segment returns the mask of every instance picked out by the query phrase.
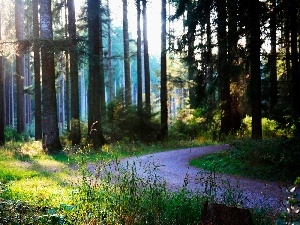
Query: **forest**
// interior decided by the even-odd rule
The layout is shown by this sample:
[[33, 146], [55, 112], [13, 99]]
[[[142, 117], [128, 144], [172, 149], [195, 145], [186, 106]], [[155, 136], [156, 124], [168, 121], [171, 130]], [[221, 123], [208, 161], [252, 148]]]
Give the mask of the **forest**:
[[[251, 161], [255, 167], [272, 165], [279, 174], [274, 181], [299, 182], [300, 130], [300, 2], [296, 0], [114, 0], [20, 0], [7, 1], [0, 0], [0, 150], [4, 161], [9, 155], [30, 163], [42, 156], [61, 163], [69, 156], [68, 163], [82, 165], [79, 159], [95, 161], [93, 154], [111, 155], [112, 149], [122, 148], [121, 153], [115, 150], [120, 158], [132, 155], [136, 148], [167, 149], [221, 143], [233, 143], [241, 149], [249, 148], [242, 153], [226, 152], [225, 156]], [[6, 183], [19, 178], [5, 175], [4, 168], [0, 177], [0, 199], [29, 199], [22, 195], [7, 191]], [[82, 197], [88, 193], [96, 193], [92, 179], [87, 181], [85, 172], [79, 190], [81, 203], [91, 210], [94, 206]], [[93, 221], [104, 221], [106, 217], [112, 220], [106, 224], [115, 224], [109, 215], [107, 207], [98, 218], [95, 214], [82, 218], [82, 224]], [[23, 145], [32, 145], [46, 155], [37, 157], [22, 153]], [[255, 178], [273, 180], [272, 172], [263, 170]], [[79, 211], [72, 211], [67, 204], [59, 208], [74, 219]], [[124, 211], [125, 218], [118, 218], [116, 224], [136, 224], [123, 220], [134, 216]], [[34, 202], [33, 214], [39, 211], [39, 206], [47, 204], [41, 200]], [[160, 186], [148, 193], [162, 191]], [[158, 220], [152, 224], [169, 224]], [[40, 176], [28, 171], [30, 177]], [[183, 201], [193, 201], [185, 195]], [[219, 170], [211, 164], [210, 170]], [[128, 186], [125, 192], [137, 186]], [[225, 157], [223, 153], [215, 157]], [[5, 153], [7, 148], [12, 150]]]
[[[118, 141], [125, 138], [131, 141], [164, 141], [168, 139], [168, 131], [175, 135], [181, 133], [187, 137], [192, 138], [210, 132], [214, 139], [221, 139], [227, 135], [240, 133], [243, 121], [247, 116], [251, 117], [251, 138], [256, 139], [263, 139], [262, 117], [270, 120], [287, 135], [298, 135], [299, 127], [299, 54], [299, 3], [291, 1], [260, 1], [252, 2], [234, 0], [223, 2], [209, 0], [203, 1], [171, 1], [161, 4], [161, 25], [157, 29], [156, 35], [161, 37], [160, 55], [150, 55], [147, 26], [152, 17], [147, 14], [147, 5], [155, 4], [147, 1], [135, 1], [135, 17], [128, 16], [128, 1], [122, 1], [122, 27], [115, 27], [111, 20], [110, 1], [90, 1], [80, 5], [80, 9], [75, 11], [74, 1], [21, 1], [2, 2], [1, 26], [1, 144], [5, 141], [5, 130], [14, 129], [20, 135], [26, 134], [38, 140], [43, 139], [43, 145], [50, 152], [60, 151], [62, 147], [60, 136], [67, 133], [73, 145], [90, 142], [96, 150], [107, 142]], [[131, 22], [136, 25], [134, 32], [128, 29]]]

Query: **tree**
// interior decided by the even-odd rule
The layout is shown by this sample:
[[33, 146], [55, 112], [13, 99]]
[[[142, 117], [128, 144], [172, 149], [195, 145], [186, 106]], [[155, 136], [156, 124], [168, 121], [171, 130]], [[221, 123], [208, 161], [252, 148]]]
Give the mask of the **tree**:
[[296, 135], [300, 136], [300, 108], [299, 104], [300, 100], [299, 93], [300, 86], [299, 67], [299, 57], [297, 45], [298, 33], [297, 9], [296, 6], [297, 6], [297, 2], [296, 0], [292, 0], [288, 2], [289, 6], [288, 5], [288, 10], [290, 17], [290, 25], [291, 47], [291, 51], [292, 73], [292, 83], [293, 109], [294, 113], [293, 117], [295, 121], [296, 129]]
[[137, 73], [138, 91], [138, 97], [137, 103], [139, 111], [143, 110], [142, 109], [143, 102], [142, 95], [142, 49], [141, 30], [141, 0], [136, 0], [137, 14]]
[[130, 105], [131, 103], [131, 88], [130, 69], [130, 61], [129, 46], [129, 42], [128, 23], [128, 9], [127, 0], [123, 0], [123, 33], [124, 53], [124, 62], [125, 82], [125, 100], [126, 104]]
[[226, 28], [227, 30], [226, 21], [226, 1], [217, 0], [216, 3], [218, 18], [217, 36], [218, 40], [218, 73], [220, 85], [220, 90], [221, 112], [221, 128], [220, 132], [228, 135], [231, 129], [231, 118], [230, 85], [230, 79], [227, 68], [227, 61], [228, 57], [227, 52], [227, 35]]
[[168, 96], [167, 91], [167, 59], [166, 55], [167, 50], [166, 43], [166, 33], [167, 35], [166, 26], [166, 0], [162, 0], [161, 4], [162, 8], [161, 15], [161, 96], [160, 94], [161, 101], [161, 140], [164, 141], [167, 139], [168, 133], [168, 109], [167, 100]]
[[[3, 64], [3, 58], [1, 54], [0, 57], [0, 106], [1, 104], [0, 111], [0, 146], [4, 144], [5, 142], [4, 127], [5, 129], [5, 118], [4, 101], [4, 81]], [[0, 41], [1, 39], [1, 19], [0, 20]], [[1, 17], [1, 14], [0, 16]]]
[[71, 135], [72, 145], [76, 145], [80, 144], [81, 140], [80, 120], [79, 103], [79, 97], [78, 74], [78, 56], [76, 46], [77, 48], [77, 37], [76, 30], [75, 13], [75, 9], [74, 0], [69, 0], [67, 1], [68, 9], [68, 27], [69, 37], [71, 42], [70, 51], [70, 69], [71, 91]]
[[239, 38], [238, 27], [238, 0], [228, 0], [228, 8], [227, 6], [228, 14], [228, 57], [227, 70], [230, 75], [230, 86], [231, 86], [230, 90], [231, 96], [230, 95], [231, 111], [231, 130], [236, 131], [240, 129], [241, 125], [240, 99], [240, 79], [239, 62], [240, 58], [238, 54], [238, 42]]
[[145, 101], [147, 113], [150, 115], [151, 111], [151, 107], [150, 88], [150, 72], [149, 59], [148, 40], [147, 21], [147, 0], [142, 0], [143, 10], [143, 32], [144, 50], [144, 64], [145, 82]]
[[277, 80], [277, 63], [276, 57], [277, 59], [276, 40], [276, 11], [277, 13], [276, 4], [276, 0], [272, 0], [271, 2], [270, 19], [270, 28], [271, 50], [269, 58], [270, 74], [270, 90], [271, 94], [270, 99], [270, 108], [273, 109], [276, 105], [278, 101]]
[[[5, 118], [4, 99], [4, 80], [3, 61], [3, 57], [1, 53], [0, 58], [0, 107], [1, 105], [0, 110], [0, 146], [4, 144], [5, 142], [4, 130], [5, 126]], [[0, 42], [2, 38], [2, 12], [0, 12]], [[2, 6], [2, 0], [0, 6], [1, 8]]]
[[196, 93], [197, 91], [197, 87], [195, 87], [194, 82], [197, 78], [198, 69], [197, 67], [198, 63], [196, 59], [195, 58], [195, 45], [196, 27], [198, 23], [198, 18], [194, 18], [194, 8], [195, 6], [191, 0], [188, 1], [187, 12], [187, 17], [186, 21], [187, 25], [187, 32], [186, 36], [187, 52], [186, 60], [188, 64], [188, 71], [189, 89], [190, 107], [193, 109], [198, 107], [200, 102], [199, 97], [200, 93]]
[[39, 37], [39, 31], [38, 10], [38, 0], [34, 0], [32, 1], [33, 15], [33, 33], [35, 40], [34, 45], [33, 43], [34, 63], [33, 61], [34, 65], [33, 64], [34, 70], [34, 85], [35, 89], [34, 90], [35, 112], [35, 140], [41, 140], [42, 138], [42, 121], [41, 100], [41, 86], [40, 65], [40, 49], [38, 41]]
[[112, 38], [111, 19], [111, 15], [109, 3], [109, 0], [107, 0], [107, 15], [108, 19], [107, 24], [107, 30], [108, 48], [108, 62], [109, 80], [109, 93], [108, 97], [111, 102], [114, 96], [114, 81], [113, 76], [112, 59]]
[[87, 8], [88, 16], [88, 29], [89, 47], [88, 45], [89, 53], [89, 67], [88, 90], [88, 133], [89, 131], [88, 137], [92, 140], [94, 149], [98, 149], [100, 147], [104, 144], [104, 139], [102, 131], [101, 110], [101, 103], [99, 99], [99, 95], [101, 94], [101, 76], [105, 75], [100, 73], [100, 63], [104, 62], [99, 62], [100, 56], [99, 50], [101, 45], [99, 36], [100, 22], [100, 0], [88, 0], [88, 10]]
[[251, 96], [250, 97], [252, 109], [252, 139], [262, 139], [262, 133], [261, 110], [261, 86], [260, 63], [260, 50], [261, 46], [260, 33], [260, 4], [259, 0], [248, 0], [249, 20], [249, 30], [250, 38], [249, 42], [250, 64], [250, 92]]
[[99, 63], [100, 69], [100, 75], [101, 73], [100, 80], [100, 112], [102, 116], [102, 113], [105, 117], [106, 108], [105, 89], [104, 69], [104, 54], [103, 35], [103, 28], [102, 13], [104, 9], [104, 8], [102, 5], [102, 1], [100, 0], [100, 6], [99, 25], [99, 47], [100, 45], [99, 52], [99, 59], [100, 65]]
[[[24, 132], [25, 128], [25, 122], [24, 101], [24, 62], [23, 53], [20, 47], [18, 53], [17, 51], [16, 62], [16, 72], [15, 77], [16, 75], [17, 93], [17, 129], [18, 133], [20, 133]], [[19, 42], [21, 42], [23, 38], [24, 32], [24, 4], [23, 0], [15, 0], [15, 21], [16, 37]], [[19, 46], [21, 46], [21, 43], [19, 43]]]
[[42, 70], [42, 109], [43, 121], [42, 125], [43, 131], [43, 147], [50, 153], [56, 153], [62, 148], [59, 137], [56, 99], [55, 80], [54, 54], [53, 37], [52, 21], [51, 4], [51, 0], [40, 0], [40, 28], [41, 48]]

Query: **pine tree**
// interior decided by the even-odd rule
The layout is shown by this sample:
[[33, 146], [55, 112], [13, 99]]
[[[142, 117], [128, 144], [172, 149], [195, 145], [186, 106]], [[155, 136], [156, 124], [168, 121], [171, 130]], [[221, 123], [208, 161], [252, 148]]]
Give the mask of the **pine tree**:
[[80, 120], [79, 105], [79, 97], [78, 74], [78, 56], [76, 46], [77, 48], [77, 39], [75, 17], [75, 9], [74, 0], [68, 0], [67, 5], [68, 3], [68, 25], [69, 37], [71, 41], [70, 52], [70, 69], [71, 91], [71, 135], [72, 145], [76, 145], [80, 144], [81, 140]]
[[[5, 126], [5, 119], [4, 100], [4, 94], [5, 96], [4, 89], [4, 83], [3, 58], [1, 54], [0, 57], [0, 107], [1, 105], [0, 110], [0, 146], [4, 144], [5, 142], [4, 130]], [[2, 12], [0, 12], [0, 42], [2, 38]], [[2, 7], [2, 0], [1, 2], [0, 7]]]
[[101, 45], [99, 36], [100, 32], [100, 2], [99, 0], [88, 0], [88, 7], [87, 11], [88, 15], [88, 21], [89, 55], [89, 67], [88, 90], [88, 136], [92, 141], [94, 150], [100, 148], [104, 143], [104, 139], [102, 131], [101, 108], [101, 102], [99, 96], [101, 93], [101, 76], [105, 76], [100, 71], [100, 63], [104, 62], [99, 62], [100, 56], [99, 50]]
[[62, 148], [59, 137], [56, 96], [55, 81], [54, 53], [53, 40], [52, 18], [51, 5], [51, 0], [40, 0], [40, 37], [42, 41], [41, 44], [42, 73], [42, 104], [43, 126], [42, 124], [43, 132], [43, 145], [44, 149], [50, 153], [54, 153], [58, 152]]
[[[17, 51], [16, 62], [16, 73], [17, 95], [17, 131], [21, 134], [25, 129], [25, 121], [24, 100], [24, 58], [22, 50], [20, 48], [18, 52]], [[15, 0], [15, 21], [16, 37], [19, 42], [20, 42], [20, 47], [21, 45], [21, 41], [23, 40], [24, 32], [24, 4], [23, 0]]]
[[41, 96], [41, 86], [40, 65], [40, 49], [38, 41], [39, 37], [39, 31], [38, 10], [38, 0], [34, 0], [32, 1], [33, 15], [33, 30], [35, 41], [33, 45], [34, 61], [34, 66], [33, 64], [34, 70], [34, 85], [35, 89], [34, 91], [35, 111], [35, 140], [41, 140], [42, 138], [42, 125]]
[[128, 22], [128, 5], [127, 0], [123, 0], [123, 33], [124, 53], [124, 65], [125, 85], [125, 102], [128, 106], [129, 105], [132, 103], [131, 100], [131, 87], [130, 68], [130, 60], [129, 45], [129, 41]]

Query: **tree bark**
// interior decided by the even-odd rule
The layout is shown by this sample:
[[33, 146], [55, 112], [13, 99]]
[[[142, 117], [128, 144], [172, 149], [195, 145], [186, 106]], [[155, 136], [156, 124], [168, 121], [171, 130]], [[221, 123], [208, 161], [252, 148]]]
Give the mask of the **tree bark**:
[[230, 82], [234, 88], [230, 89], [231, 95], [230, 94], [231, 104], [231, 130], [236, 131], [240, 129], [241, 125], [241, 120], [240, 97], [240, 74], [238, 69], [238, 43], [239, 37], [237, 28], [238, 24], [238, 0], [229, 0], [228, 3], [228, 47], [228, 72], [230, 75]]
[[276, 48], [276, 0], [272, 0], [271, 10], [270, 15], [270, 33], [271, 45], [271, 49], [269, 61], [270, 67], [270, 90], [271, 94], [270, 99], [270, 108], [272, 111], [276, 105], [278, 101], [277, 81], [277, 66], [276, 62], [277, 62], [276, 58], [277, 53]]
[[299, 91], [300, 87], [299, 67], [298, 54], [298, 50], [297, 43], [298, 33], [297, 10], [296, 5], [297, 7], [297, 1], [295, 0], [290, 0], [288, 4], [289, 4], [289, 8], [291, 35], [291, 51], [292, 73], [292, 87], [293, 105], [293, 109], [294, 115], [293, 115], [296, 127], [296, 135], [300, 137], [300, 103], [299, 105], [300, 99]]
[[141, 6], [140, 1], [142, 0], [138, 0], [136, 1], [137, 7], [137, 79], [138, 83], [137, 98], [137, 106], [139, 111], [143, 110], [142, 109], [143, 104], [142, 93], [142, 47], [141, 28]]
[[42, 138], [42, 122], [41, 101], [41, 85], [40, 64], [40, 49], [38, 41], [39, 37], [39, 31], [38, 10], [38, 4], [39, 6], [38, 0], [34, 0], [32, 1], [33, 13], [33, 31], [35, 40], [33, 48], [34, 56], [34, 84], [35, 88], [34, 91], [35, 111], [35, 140], [41, 140]]
[[101, 13], [103, 10], [102, 4], [102, 0], [100, 0], [100, 7], [99, 26], [99, 47], [100, 45], [99, 52], [100, 71], [100, 111], [100, 112], [102, 116], [105, 116], [106, 114], [106, 109], [105, 92], [105, 88], [104, 69], [104, 55], [103, 36], [103, 30], [102, 13]]
[[[25, 129], [25, 125], [24, 96], [24, 57], [21, 49], [19, 47], [19, 52], [17, 53], [16, 60], [16, 72], [15, 77], [16, 75], [17, 93], [17, 132], [21, 134]], [[24, 4], [23, 0], [15, 0], [15, 19], [16, 39], [19, 41], [23, 39], [24, 31]]]
[[77, 38], [75, 18], [75, 9], [74, 0], [68, 0], [67, 5], [68, 3], [68, 27], [69, 37], [71, 41], [70, 52], [70, 69], [71, 91], [71, 134], [72, 146], [80, 144], [81, 140], [80, 120], [79, 103], [79, 96], [78, 73], [78, 65], [77, 42]]
[[198, 107], [201, 100], [199, 99], [202, 98], [198, 95], [202, 95], [200, 93], [196, 93], [197, 91], [195, 85], [198, 86], [198, 83], [194, 85], [193, 82], [195, 81], [198, 70], [197, 67], [197, 63], [195, 59], [195, 38], [196, 28], [198, 21], [197, 21], [192, 17], [193, 9], [192, 5], [193, 3], [189, 0], [190, 7], [188, 7], [187, 14], [188, 29], [187, 34], [187, 39], [188, 51], [187, 49], [188, 72], [189, 90], [190, 106], [193, 110], [194, 109]]
[[107, 29], [108, 35], [107, 33], [108, 45], [108, 61], [109, 79], [109, 101], [112, 101], [114, 97], [114, 80], [113, 76], [112, 59], [112, 37], [111, 32], [112, 34], [111, 27], [111, 15], [109, 3], [109, 0], [107, 0], [107, 14], [108, 20], [107, 25]]
[[51, 153], [56, 153], [62, 148], [59, 137], [58, 121], [57, 114], [56, 90], [55, 87], [55, 74], [54, 57], [53, 40], [52, 19], [51, 4], [51, 0], [40, 0], [40, 36], [42, 41], [41, 44], [42, 71], [42, 83], [43, 87], [42, 92], [42, 104], [43, 126], [42, 124], [43, 132], [43, 145], [44, 149]]
[[161, 99], [161, 139], [162, 141], [166, 141], [168, 136], [168, 115], [167, 96], [167, 55], [166, 32], [167, 34], [166, 27], [166, 15], [167, 17], [166, 10], [166, 0], [162, 0], [161, 23], [161, 91], [160, 95]]
[[144, 63], [145, 81], [145, 98], [146, 110], [149, 116], [151, 113], [151, 100], [150, 95], [151, 97], [150, 90], [150, 72], [149, 59], [148, 40], [147, 20], [147, 0], [142, 0], [143, 10], [143, 32], [144, 50]]
[[101, 102], [99, 96], [101, 93], [101, 76], [104, 76], [100, 72], [100, 63], [99, 61], [100, 57], [99, 53], [100, 47], [99, 31], [100, 27], [100, 0], [88, 0], [88, 22], [89, 52], [89, 66], [88, 89], [88, 136], [92, 141], [94, 150], [100, 148], [104, 143], [104, 139], [102, 131], [101, 110]]
[[260, 4], [259, 0], [248, 0], [249, 14], [249, 23], [250, 41], [249, 45], [250, 49], [249, 48], [250, 54], [250, 93], [252, 112], [252, 139], [259, 140], [257, 139], [262, 139], [262, 133], [261, 110], [261, 87], [260, 64], [260, 49], [261, 45], [260, 34]]
[[[5, 93], [4, 90], [4, 79], [3, 62], [3, 58], [1, 54], [0, 57], [0, 146], [4, 144], [5, 142], [5, 137], [4, 133], [5, 125], [5, 115], [4, 98]], [[2, 38], [2, 13], [0, 10], [0, 42]], [[2, 0], [1, 3], [0, 7], [2, 7]]]
[[218, 70], [220, 94], [221, 108], [221, 128], [220, 132], [223, 134], [228, 135], [231, 130], [231, 108], [230, 85], [230, 79], [227, 68], [227, 62], [228, 58], [227, 51], [227, 46], [226, 17], [226, 1], [218, 0], [217, 3], [218, 25], [217, 29], [218, 47]]
[[129, 43], [128, 23], [128, 5], [127, 0], [123, 0], [123, 33], [124, 53], [124, 63], [125, 83], [125, 102], [127, 105], [131, 105], [131, 88], [130, 69], [130, 62]]

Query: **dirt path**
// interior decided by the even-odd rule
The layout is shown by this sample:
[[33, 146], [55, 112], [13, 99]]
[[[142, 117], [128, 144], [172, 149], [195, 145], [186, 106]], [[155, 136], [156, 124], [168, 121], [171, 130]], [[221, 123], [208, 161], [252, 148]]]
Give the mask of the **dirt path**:
[[234, 202], [238, 202], [245, 207], [270, 207], [275, 210], [283, 209], [283, 204], [285, 201], [285, 187], [276, 183], [250, 179], [233, 176], [222, 175], [218, 174], [214, 175], [203, 170], [189, 166], [189, 161], [193, 158], [220, 151], [230, 147], [227, 145], [220, 145], [218, 146], [211, 146], [192, 148], [155, 153], [138, 157], [133, 157], [121, 160], [121, 165], [135, 165], [138, 176], [145, 177], [147, 176], [148, 171], [155, 171], [156, 176], [161, 177], [166, 183], [169, 190], [173, 191], [180, 190], [185, 184], [189, 191], [198, 192], [204, 194], [210, 192], [215, 193], [218, 199], [223, 199], [226, 203]]

